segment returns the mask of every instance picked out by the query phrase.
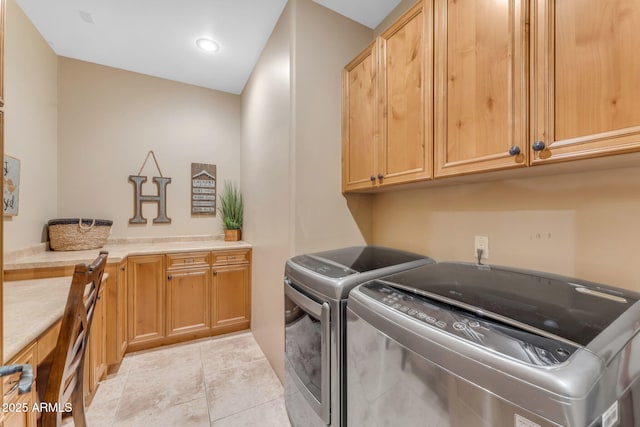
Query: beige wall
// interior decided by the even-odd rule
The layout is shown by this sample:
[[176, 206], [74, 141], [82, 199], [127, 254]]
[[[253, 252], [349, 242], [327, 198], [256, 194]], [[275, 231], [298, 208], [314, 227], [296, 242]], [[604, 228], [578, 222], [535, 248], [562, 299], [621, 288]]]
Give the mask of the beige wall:
[[[59, 57], [58, 212], [59, 217], [93, 217], [113, 219], [112, 237], [206, 235], [223, 233], [219, 217], [192, 217], [190, 213], [190, 178], [192, 162], [216, 164], [218, 181], [240, 180], [240, 100], [239, 96], [71, 59]], [[163, 175], [172, 179], [167, 188], [167, 214], [172, 220], [171, 225], [153, 225], [152, 220], [156, 215], [156, 204], [143, 204], [143, 215], [148, 221], [146, 225], [129, 225], [128, 220], [134, 215], [133, 186], [128, 180], [129, 175], [137, 175], [149, 150], [154, 151]], [[151, 158], [141, 174], [150, 177], [143, 187], [144, 194], [157, 194], [156, 186], [150, 181], [159, 174]]]
[[283, 272], [285, 260], [294, 254], [365, 242], [364, 233], [371, 233], [370, 220], [359, 227], [349, 209], [370, 218], [371, 200], [355, 197], [347, 203], [340, 193], [340, 112], [341, 108], [340, 69], [371, 40], [372, 31], [308, 0], [290, 0], [287, 5], [242, 95], [242, 181], [247, 207], [245, 237], [254, 245], [252, 329], [257, 340], [279, 376], [283, 378], [284, 325], [283, 320]]
[[398, 191], [374, 196], [374, 243], [408, 249], [429, 255], [438, 260], [474, 261], [474, 235], [489, 236], [489, 263], [526, 268], [562, 274], [640, 291], [640, 277], [636, 270], [640, 256], [640, 167], [633, 167], [600, 171], [510, 180], [407, 191]]
[[291, 123], [290, 78], [291, 8], [288, 4], [281, 16], [242, 94], [242, 186], [245, 205], [244, 238], [253, 243], [252, 290], [252, 330], [257, 341], [279, 376], [283, 378], [283, 296], [282, 279], [284, 263], [290, 255], [291, 223], [290, 219], [291, 199], [290, 133]]
[[349, 207], [341, 191], [341, 70], [349, 61], [370, 43], [373, 37], [371, 30], [309, 0], [297, 0], [296, 7], [294, 59], [294, 107], [295, 111], [294, 132], [295, 137], [294, 186], [295, 213], [294, 252], [300, 254], [350, 245], [363, 244], [370, 231], [366, 218], [370, 217], [370, 206], [367, 199], [351, 197]]
[[417, 3], [418, 0], [402, 0], [389, 14], [389, 15], [382, 20], [374, 30], [374, 34], [377, 36], [387, 29], [389, 27], [405, 12], [412, 6]]
[[8, 0], [6, 6], [5, 61], [5, 154], [19, 158], [21, 163], [19, 198], [19, 210], [17, 216], [4, 218], [4, 248], [5, 252], [32, 246], [42, 241], [44, 226], [48, 220], [57, 216], [57, 72], [57, 57], [14, 0]]

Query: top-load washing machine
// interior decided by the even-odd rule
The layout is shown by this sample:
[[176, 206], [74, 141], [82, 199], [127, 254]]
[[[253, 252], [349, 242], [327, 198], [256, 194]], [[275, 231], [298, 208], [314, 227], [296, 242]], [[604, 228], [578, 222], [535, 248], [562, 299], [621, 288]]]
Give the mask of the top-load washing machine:
[[351, 290], [347, 306], [347, 423], [349, 427], [403, 426], [448, 427], [544, 427], [557, 426], [580, 427], [640, 427], [640, 294], [631, 291], [550, 274], [500, 267], [453, 263], [439, 263], [371, 281]]
[[368, 246], [357, 246], [297, 256], [287, 261], [285, 268], [285, 403], [293, 427], [333, 426], [338, 427], [344, 425], [344, 397], [343, 392], [344, 372], [344, 320], [346, 301], [350, 290], [359, 284], [380, 277], [434, 263], [432, 259], [416, 254], [384, 247]]

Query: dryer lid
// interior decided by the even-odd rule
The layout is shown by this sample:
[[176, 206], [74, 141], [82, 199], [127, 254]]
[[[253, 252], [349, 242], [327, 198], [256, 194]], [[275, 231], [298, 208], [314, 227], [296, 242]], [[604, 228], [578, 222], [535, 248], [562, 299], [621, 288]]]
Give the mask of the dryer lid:
[[488, 317], [509, 320], [583, 346], [588, 344], [635, 303], [640, 297], [637, 293], [590, 282], [543, 273], [499, 267], [459, 263], [438, 263], [418, 268], [384, 278], [385, 282], [407, 289]]
[[291, 261], [306, 268], [324, 276], [332, 278], [339, 278], [354, 274], [380, 269], [387, 267], [408, 263], [413, 261], [425, 259], [427, 257], [421, 255], [384, 247], [372, 246], [356, 246], [320, 252], [293, 257]]

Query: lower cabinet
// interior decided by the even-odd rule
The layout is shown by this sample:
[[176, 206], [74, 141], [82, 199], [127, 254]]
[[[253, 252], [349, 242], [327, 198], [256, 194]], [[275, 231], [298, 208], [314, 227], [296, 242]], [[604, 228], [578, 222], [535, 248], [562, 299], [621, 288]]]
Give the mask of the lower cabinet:
[[106, 348], [107, 366], [116, 365], [121, 362], [125, 352], [127, 344], [127, 289], [126, 285], [127, 281], [127, 259], [117, 264], [111, 264], [107, 265], [107, 273], [109, 274], [106, 298], [106, 335], [107, 337]]
[[[3, 406], [1, 427], [36, 427], [37, 423], [37, 411], [32, 411], [33, 407], [37, 402], [37, 397], [34, 377], [34, 383], [30, 392], [25, 394], [19, 394], [17, 389], [20, 376], [20, 372], [2, 378]], [[31, 364], [34, 368], [34, 375], [38, 375], [36, 367], [37, 363], [37, 344], [33, 343], [11, 360], [7, 364]]]
[[10, 400], [5, 396], [4, 406], [7, 408], [6, 414], [0, 426], [3, 427], [37, 427], [37, 412], [32, 410], [34, 405], [37, 401], [35, 386], [30, 393], [20, 395], [14, 400]]
[[210, 327], [210, 306], [209, 302], [210, 296], [210, 280], [209, 267], [200, 267], [184, 269], [169, 270], [167, 274], [166, 290], [167, 296], [166, 307], [166, 336], [172, 336], [188, 334], [203, 331], [208, 331]]
[[115, 362], [120, 362], [124, 356], [127, 346], [127, 320], [128, 316], [127, 303], [127, 261], [126, 259], [118, 265], [117, 274], [117, 283], [116, 318], [116, 339], [115, 343], [116, 351], [116, 357]]
[[152, 346], [162, 341], [165, 335], [165, 303], [164, 280], [164, 255], [147, 255], [143, 256], [129, 256], [128, 261], [128, 279], [127, 283], [128, 291], [128, 349], [132, 351]]
[[246, 329], [250, 327], [250, 306], [251, 249], [212, 251], [146, 256], [130, 256], [128, 262], [128, 340], [127, 351], [135, 351], [173, 343]]
[[229, 332], [250, 327], [250, 314], [251, 310], [250, 299], [250, 268], [249, 264], [241, 264], [235, 265], [216, 267], [212, 268], [213, 286], [212, 304], [213, 308], [212, 313], [212, 325], [213, 329], [222, 333]]
[[89, 345], [85, 354], [84, 379], [84, 385], [85, 405], [88, 406], [91, 402], [97, 390], [99, 382], [106, 377], [107, 369], [106, 344], [106, 304], [107, 286], [115, 283], [105, 282], [100, 290], [96, 304], [89, 337]]

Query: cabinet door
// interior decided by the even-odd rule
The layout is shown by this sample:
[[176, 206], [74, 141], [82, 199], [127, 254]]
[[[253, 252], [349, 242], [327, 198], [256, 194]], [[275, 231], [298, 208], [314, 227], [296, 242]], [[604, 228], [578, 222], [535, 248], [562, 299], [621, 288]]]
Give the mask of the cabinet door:
[[374, 172], [381, 185], [409, 182], [432, 178], [432, 83], [432, 14], [430, 1], [421, 1], [413, 7], [392, 26], [379, 37], [378, 49], [380, 65], [378, 114], [380, 118], [380, 135], [378, 147], [378, 167]]
[[33, 406], [37, 401], [35, 390], [33, 386], [30, 393], [23, 395], [14, 402], [9, 403], [5, 399], [5, 404], [10, 409], [2, 421], [2, 427], [37, 427], [37, 411], [32, 411]]
[[[16, 373], [2, 378], [2, 395], [4, 400], [5, 410], [3, 414], [2, 427], [36, 427], [37, 418], [36, 420], [37, 411], [32, 411], [33, 406], [37, 401], [35, 382], [32, 385], [31, 391], [26, 394], [20, 395], [17, 388], [20, 378], [20, 374]], [[34, 375], [37, 376], [37, 347], [35, 344], [29, 346], [6, 364], [30, 364], [34, 369]]]
[[210, 271], [208, 267], [200, 268], [171, 271], [167, 272], [167, 323], [166, 328], [168, 336], [184, 334], [210, 329]]
[[[91, 334], [92, 346], [96, 352], [92, 352], [94, 361], [94, 371], [93, 384], [96, 389], [98, 382], [102, 380], [106, 374], [107, 369], [106, 356], [106, 293], [104, 285], [99, 292], [98, 300], [96, 304]], [[108, 285], [113, 285], [115, 284], [112, 280]]]
[[102, 288], [106, 287], [106, 296], [105, 307], [106, 317], [105, 324], [107, 340], [106, 346], [107, 362], [110, 365], [119, 362], [116, 339], [117, 337], [117, 317], [118, 285], [117, 287], [118, 275], [118, 265], [114, 264], [107, 264], [105, 271], [108, 275], [107, 280], [103, 283]]
[[135, 349], [135, 345], [139, 343], [146, 343], [163, 340], [165, 320], [164, 315], [164, 255], [150, 255], [148, 256], [134, 256], [128, 258], [128, 302], [129, 306], [128, 319], [128, 343], [130, 348]]
[[99, 292], [94, 311], [89, 338], [88, 348], [85, 357], [85, 364], [84, 369], [85, 381], [84, 385], [85, 405], [89, 406], [98, 388], [98, 384], [106, 374], [107, 367], [106, 362], [106, 323], [105, 296], [108, 292], [105, 292], [106, 281]]
[[534, 0], [532, 10], [533, 69], [535, 78], [533, 82], [534, 110], [532, 115], [533, 141], [539, 141], [536, 147], [543, 150], [533, 153], [532, 164], [572, 159], [592, 157], [640, 150], [640, 56], [637, 51], [640, 44], [640, 3], [636, 1], [618, 0], [566, 0], [560, 1]]
[[455, 1], [435, 0], [435, 7], [435, 161], [435, 176], [439, 177], [523, 166], [527, 165], [527, 83], [526, 56], [527, 48], [525, 0], [459, 0]]
[[117, 290], [116, 313], [116, 354], [117, 358], [116, 362], [120, 362], [124, 356], [127, 346], [127, 281], [127, 262], [124, 261], [118, 265], [117, 274]]
[[354, 190], [371, 188], [376, 186], [376, 179], [374, 172], [376, 161], [375, 153], [376, 125], [376, 73], [377, 67], [375, 43], [373, 43], [343, 69], [342, 80], [342, 187], [343, 192]]
[[212, 269], [213, 283], [213, 289], [212, 302], [213, 306], [212, 315], [212, 326], [215, 330], [220, 328], [220, 333], [233, 331], [248, 328], [250, 324], [251, 303], [250, 296], [250, 265], [231, 265], [223, 267], [216, 267]]

